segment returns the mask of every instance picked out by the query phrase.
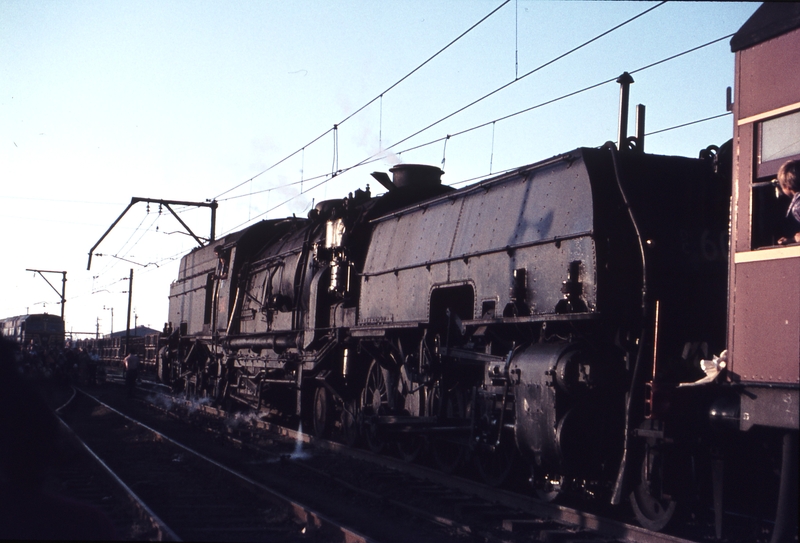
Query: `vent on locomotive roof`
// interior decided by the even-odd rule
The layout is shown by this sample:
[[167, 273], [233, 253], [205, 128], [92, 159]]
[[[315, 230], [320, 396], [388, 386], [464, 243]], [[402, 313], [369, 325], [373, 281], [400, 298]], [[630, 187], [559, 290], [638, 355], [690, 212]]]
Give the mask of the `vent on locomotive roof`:
[[400, 164], [393, 167], [389, 170], [393, 175], [392, 181], [385, 172], [373, 172], [371, 175], [383, 186], [390, 192], [399, 188], [414, 187], [418, 188], [425, 187], [432, 187], [441, 185], [441, 176], [445, 173], [441, 169], [435, 166], [416, 164]]

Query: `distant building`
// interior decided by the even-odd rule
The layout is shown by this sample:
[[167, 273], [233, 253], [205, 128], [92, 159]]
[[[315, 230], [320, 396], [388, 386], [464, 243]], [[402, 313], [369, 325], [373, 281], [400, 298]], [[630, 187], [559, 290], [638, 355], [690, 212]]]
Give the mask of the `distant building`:
[[[162, 331], [143, 326], [139, 326], [130, 329], [130, 337], [141, 337], [153, 334], [159, 333]], [[117, 331], [111, 334], [107, 334], [103, 337], [110, 338], [126, 338], [126, 330], [120, 330], [122, 331]]]

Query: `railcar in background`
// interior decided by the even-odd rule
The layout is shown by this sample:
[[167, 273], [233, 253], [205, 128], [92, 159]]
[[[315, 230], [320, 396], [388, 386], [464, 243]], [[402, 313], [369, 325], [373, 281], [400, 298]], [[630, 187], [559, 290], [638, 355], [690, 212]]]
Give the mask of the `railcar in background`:
[[32, 347], [38, 350], [47, 349], [55, 349], [60, 350], [64, 348], [65, 332], [64, 321], [59, 315], [41, 314], [21, 315], [0, 320], [0, 330], [3, 336], [12, 340], [27, 349]]

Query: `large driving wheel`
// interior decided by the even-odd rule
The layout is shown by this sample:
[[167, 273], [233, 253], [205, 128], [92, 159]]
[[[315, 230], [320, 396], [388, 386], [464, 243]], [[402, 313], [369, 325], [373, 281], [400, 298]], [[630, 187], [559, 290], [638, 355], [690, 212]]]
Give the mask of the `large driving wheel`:
[[386, 446], [386, 442], [380, 434], [373, 418], [385, 414], [389, 408], [389, 392], [383, 370], [377, 360], [373, 360], [368, 371], [366, 383], [362, 396], [362, 416], [364, 424], [364, 436], [369, 447], [373, 452], [378, 453], [382, 452]]
[[640, 480], [630, 496], [632, 507], [638, 521], [644, 528], [654, 531], [659, 531], [666, 527], [675, 514], [677, 502], [671, 498], [663, 496], [663, 454], [656, 450], [648, 447], [643, 460]]
[[[424, 415], [424, 389], [418, 387], [415, 389], [412, 381], [408, 373], [407, 366], [402, 366], [400, 374], [400, 379], [398, 382], [398, 391], [397, 398], [402, 404], [402, 415], [407, 416], [420, 417]], [[426, 437], [416, 432], [409, 432], [407, 433], [400, 433], [397, 438], [397, 447], [399, 455], [405, 462], [415, 462], [421, 455], [425, 448], [427, 442]]]
[[313, 415], [313, 426], [314, 436], [319, 439], [326, 439], [330, 437], [334, 421], [333, 417], [334, 413], [333, 403], [330, 391], [324, 386], [318, 386], [315, 391]]

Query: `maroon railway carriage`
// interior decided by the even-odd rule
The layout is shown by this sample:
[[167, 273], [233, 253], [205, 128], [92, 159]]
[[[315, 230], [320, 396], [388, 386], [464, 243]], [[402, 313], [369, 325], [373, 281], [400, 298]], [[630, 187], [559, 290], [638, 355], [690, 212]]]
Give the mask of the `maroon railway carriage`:
[[800, 415], [800, 242], [777, 246], [776, 241], [785, 233], [780, 231], [780, 220], [786, 213], [788, 199], [781, 195], [775, 183], [776, 171], [786, 160], [800, 160], [800, 3], [763, 4], [731, 40], [731, 48], [736, 56], [734, 119], [734, 147], [727, 360], [729, 380], [737, 393], [732, 406], [726, 408], [731, 424], [761, 440], [782, 436], [783, 459], [779, 507], [773, 541], [797, 539], [797, 491], [798, 430]]
[[[778, 196], [773, 181], [780, 165], [786, 161], [800, 159], [800, 12], [798, 4], [787, 3], [782, 5], [766, 5], [759, 9], [730, 43], [736, 55], [736, 91], [733, 109], [734, 119], [733, 241], [730, 257], [730, 288], [728, 368], [730, 375], [743, 385], [741, 429], [746, 430], [755, 425], [798, 430], [798, 388], [800, 384], [800, 244], [776, 245], [780, 234], [775, 224], [786, 212], [787, 198]], [[777, 22], [767, 20], [768, 15], [785, 11]]]

